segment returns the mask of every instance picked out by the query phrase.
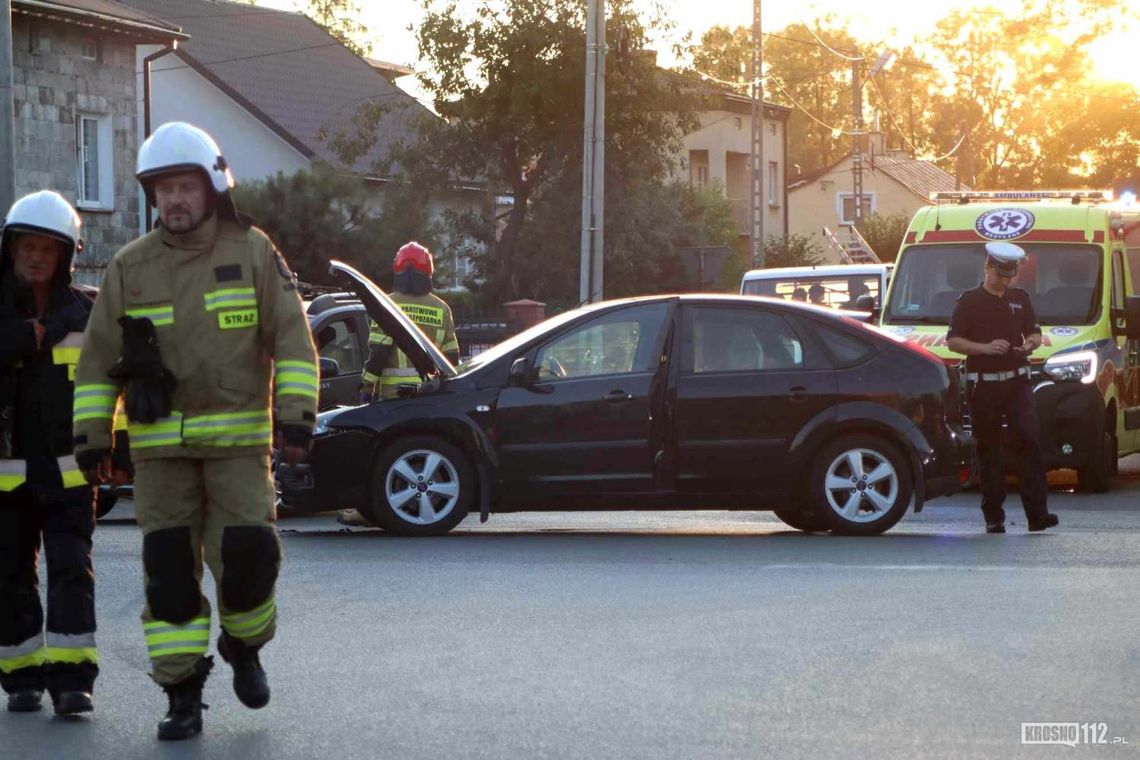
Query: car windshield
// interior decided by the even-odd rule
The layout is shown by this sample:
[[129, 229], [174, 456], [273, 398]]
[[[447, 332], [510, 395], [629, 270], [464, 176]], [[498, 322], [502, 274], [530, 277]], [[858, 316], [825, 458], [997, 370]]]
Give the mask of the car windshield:
[[558, 314], [471, 357], [457, 366], [458, 375], [476, 370], [506, 355], [513, 353], [533, 338], [572, 320], [589, 310], [588, 307], [583, 309], [577, 309]]
[[880, 275], [874, 273], [854, 275], [787, 275], [744, 280], [742, 294], [773, 297], [844, 309], [855, 309], [859, 295], [870, 295], [877, 300], [880, 295]]
[[[904, 250], [895, 271], [893, 284], [883, 321], [888, 324], [948, 324], [960, 293], [979, 285], [983, 281], [985, 256], [984, 242], [956, 245], [913, 245]], [[1100, 312], [1102, 281], [1101, 250], [1093, 246], [1038, 243], [1018, 243], [1028, 253], [1011, 285], [1028, 291], [1040, 324], [1052, 325], [1082, 325], [1095, 323]]]

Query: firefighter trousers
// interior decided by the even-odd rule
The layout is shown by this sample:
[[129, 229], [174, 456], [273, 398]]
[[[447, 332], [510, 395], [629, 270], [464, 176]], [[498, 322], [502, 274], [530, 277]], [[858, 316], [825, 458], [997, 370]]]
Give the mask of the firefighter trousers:
[[[54, 696], [63, 691], [91, 691], [99, 671], [95, 637], [94, 576], [91, 556], [94, 525], [94, 493], [92, 488], [44, 488], [25, 484], [13, 491], [0, 493], [0, 684], [6, 692], [30, 689], [50, 691]], [[38, 566], [41, 541], [45, 552], [48, 585], [46, 625], [39, 592]]]
[[275, 586], [281, 555], [275, 524], [274, 496], [268, 455], [234, 455], [227, 458], [168, 458], [140, 461], [135, 464], [135, 514], [142, 532], [146, 603], [142, 619], [153, 679], [162, 686], [174, 685], [194, 675], [196, 663], [208, 652], [211, 608], [200, 589], [204, 556], [215, 582], [221, 629], [249, 646], [259, 646], [273, 638], [276, 628]]

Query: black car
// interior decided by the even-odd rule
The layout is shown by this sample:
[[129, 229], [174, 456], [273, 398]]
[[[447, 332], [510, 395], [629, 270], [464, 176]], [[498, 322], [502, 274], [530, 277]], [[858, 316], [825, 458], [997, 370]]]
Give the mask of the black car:
[[816, 307], [749, 296], [675, 295], [606, 302], [558, 315], [454, 367], [376, 286], [347, 265], [333, 262], [332, 271], [345, 278], [373, 318], [411, 359], [424, 380], [395, 399], [320, 414], [310, 463], [277, 472], [286, 503], [301, 513], [352, 505], [382, 528], [401, 534], [436, 535], [449, 531], [472, 510], [487, 513], [528, 510], [769, 509], [794, 528], [860, 535], [880, 534], [899, 521], [912, 501], [917, 512], [927, 499], [956, 491], [969, 475], [971, 444], [959, 427], [958, 385], [952, 369], [924, 349], [897, 341], [863, 324]]

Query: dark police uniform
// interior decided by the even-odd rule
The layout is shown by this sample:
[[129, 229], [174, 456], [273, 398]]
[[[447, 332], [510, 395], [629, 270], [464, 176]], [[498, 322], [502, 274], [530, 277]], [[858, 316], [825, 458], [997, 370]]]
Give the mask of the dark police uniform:
[[1002, 416], [1006, 418], [1020, 469], [1020, 490], [1023, 508], [1030, 523], [1039, 522], [1047, 516], [1047, 485], [1040, 444], [1040, 430], [1029, 375], [1028, 356], [1012, 350], [1032, 335], [1041, 333], [1029, 295], [1022, 289], [1009, 287], [1000, 298], [979, 286], [962, 294], [952, 315], [947, 339], [959, 337], [980, 344], [1003, 338], [1012, 347], [1005, 355], [971, 355], [966, 358], [967, 376], [971, 390], [969, 398], [974, 436], [978, 443], [981, 468], [982, 510], [988, 525], [1003, 524], [1005, 493], [1002, 442]]

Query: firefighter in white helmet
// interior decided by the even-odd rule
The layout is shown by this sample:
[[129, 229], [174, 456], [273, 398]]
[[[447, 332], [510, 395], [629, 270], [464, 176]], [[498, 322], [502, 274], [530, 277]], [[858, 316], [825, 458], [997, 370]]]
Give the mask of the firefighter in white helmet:
[[157, 229], [123, 248], [112, 260], [96, 303], [78, 369], [77, 392], [85, 396], [84, 413], [75, 415], [75, 431], [84, 448], [100, 452], [108, 443], [115, 400], [123, 394], [135, 468], [135, 507], [142, 533], [146, 597], [143, 626], [154, 679], [168, 694], [169, 710], [157, 729], [160, 740], [184, 739], [201, 731], [202, 687], [214, 662], [208, 652], [211, 607], [200, 591], [203, 553], [215, 581], [221, 630], [217, 651], [234, 669], [233, 688], [242, 704], [257, 709], [269, 703], [270, 691], [258, 652], [275, 634], [276, 622], [275, 586], [280, 560], [269, 460], [275, 433], [282, 460], [295, 464], [306, 456], [315, 419], [319, 383], [316, 354], [293, 274], [266, 235], [239, 218], [230, 193], [234, 181], [218, 145], [204, 131], [183, 122], [161, 126], [140, 148], [137, 176], [159, 217]]
[[[71, 425], [75, 365], [92, 305], [88, 296], [70, 284], [73, 261], [81, 248], [79, 215], [63, 197], [48, 190], [21, 197], [8, 212], [0, 239], [0, 557], [8, 558], [0, 564], [0, 682], [8, 695], [8, 710], [15, 712], [39, 711], [44, 689], [49, 692], [57, 715], [73, 715], [91, 711], [93, 686], [99, 670], [95, 638], [94, 579], [91, 556], [94, 515], [93, 489], [87, 484], [74, 457]], [[46, 625], [38, 590], [37, 567], [41, 539], [46, 553], [48, 586]]]

